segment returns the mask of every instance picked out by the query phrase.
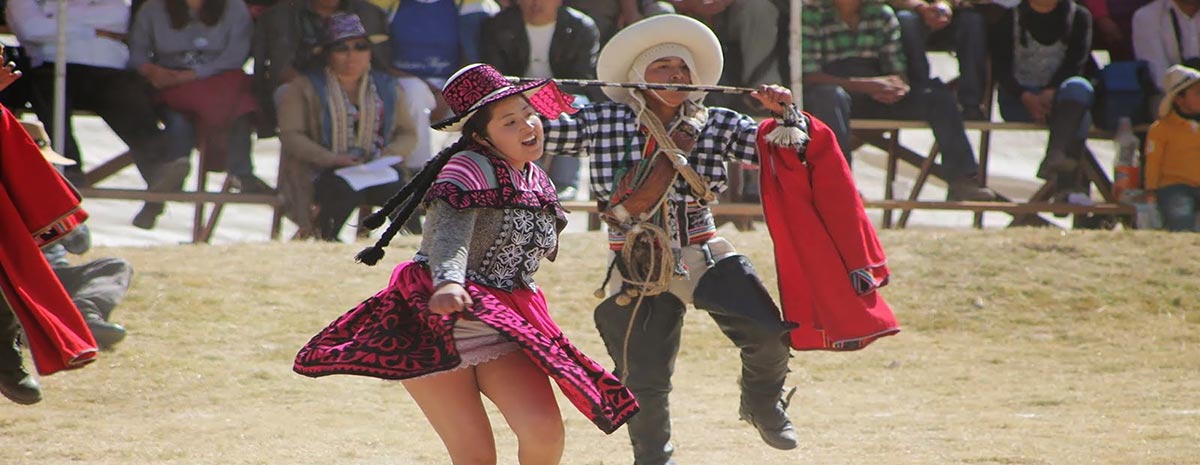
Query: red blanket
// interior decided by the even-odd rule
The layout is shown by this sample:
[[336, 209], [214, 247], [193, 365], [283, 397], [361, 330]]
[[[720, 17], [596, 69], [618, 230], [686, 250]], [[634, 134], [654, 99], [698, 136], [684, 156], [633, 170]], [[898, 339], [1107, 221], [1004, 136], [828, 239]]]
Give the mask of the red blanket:
[[889, 274], [883, 249], [865, 212], [849, 168], [831, 130], [817, 119], [808, 116], [810, 140], [803, 161], [796, 150], [770, 144], [764, 138], [778, 123], [770, 118], [759, 125], [757, 143], [761, 164], [761, 193], [765, 217], [774, 245], [784, 319], [800, 325], [790, 333], [792, 347], [798, 350], [858, 350], [879, 338], [897, 333], [899, 328], [891, 309], [876, 289], [886, 284]]
[[97, 346], [81, 315], [40, 251], [40, 247], [60, 239], [86, 219], [88, 215], [79, 207], [80, 197], [43, 158], [36, 144], [7, 109], [0, 107], [0, 226], [0, 291], [25, 330], [36, 367], [40, 374], [47, 375], [66, 369], [77, 368], [96, 359]]
[[241, 70], [231, 70], [202, 79], [192, 81], [162, 90], [159, 94], [159, 99], [171, 109], [187, 116], [194, 125], [196, 145], [204, 153], [202, 169], [206, 171], [224, 171], [227, 164], [230, 126], [238, 117], [257, 111], [257, 104], [252, 92], [252, 79]]

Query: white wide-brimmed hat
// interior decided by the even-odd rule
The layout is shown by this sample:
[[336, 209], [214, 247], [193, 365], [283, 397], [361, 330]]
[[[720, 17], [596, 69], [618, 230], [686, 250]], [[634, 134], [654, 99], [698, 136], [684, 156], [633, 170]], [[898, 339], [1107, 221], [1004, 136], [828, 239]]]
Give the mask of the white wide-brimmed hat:
[[1200, 80], [1200, 71], [1192, 68], [1181, 65], [1173, 65], [1167, 71], [1163, 78], [1163, 87], [1165, 94], [1159, 105], [1159, 118], [1164, 117], [1168, 115], [1173, 107], [1173, 102], [1177, 94], [1183, 91], [1193, 84]]
[[[719, 40], [710, 28], [698, 20], [682, 15], [668, 14], [648, 17], [619, 31], [602, 49], [597, 60], [597, 79], [608, 82], [627, 82], [631, 68], [637, 63], [645, 61], [643, 54], [652, 49], [660, 49], [665, 55], [652, 58], [657, 59], [672, 56], [668, 44], [680, 46], [690, 52], [691, 57], [683, 57], [693, 72], [693, 85], [716, 85], [722, 74], [724, 60]], [[632, 98], [630, 89], [607, 87], [602, 89], [608, 97], [615, 101], [628, 104]], [[639, 75], [645, 71], [637, 70]]]

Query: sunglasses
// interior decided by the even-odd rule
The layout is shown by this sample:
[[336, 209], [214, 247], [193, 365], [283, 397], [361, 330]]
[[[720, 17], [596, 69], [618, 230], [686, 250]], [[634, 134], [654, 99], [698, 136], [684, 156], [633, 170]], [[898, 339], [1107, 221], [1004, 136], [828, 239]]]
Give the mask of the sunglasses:
[[370, 50], [371, 46], [367, 41], [359, 41], [352, 43], [340, 43], [330, 47], [330, 51], [337, 53], [345, 53], [352, 50], [362, 52]]

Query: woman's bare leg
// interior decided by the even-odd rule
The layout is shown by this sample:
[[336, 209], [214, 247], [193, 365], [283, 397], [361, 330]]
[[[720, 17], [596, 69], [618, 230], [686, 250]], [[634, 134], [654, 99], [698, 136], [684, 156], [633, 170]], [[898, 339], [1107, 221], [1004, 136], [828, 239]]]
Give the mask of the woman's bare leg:
[[493, 434], [488, 417], [481, 400], [479, 383], [477, 383], [475, 367], [401, 382], [421, 409], [443, 442], [450, 456], [453, 465], [496, 465], [496, 454]]
[[524, 465], [556, 465], [560, 463], [564, 447], [564, 428], [561, 414], [546, 374], [534, 365], [523, 352], [517, 351], [476, 367], [476, 375], [480, 389], [498, 408], [517, 437], [519, 464]]

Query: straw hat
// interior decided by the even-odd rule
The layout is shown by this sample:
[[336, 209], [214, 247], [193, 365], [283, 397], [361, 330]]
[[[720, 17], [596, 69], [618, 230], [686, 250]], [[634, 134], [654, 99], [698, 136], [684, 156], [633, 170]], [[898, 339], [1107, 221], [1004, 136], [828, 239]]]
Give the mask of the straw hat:
[[432, 124], [432, 128], [440, 131], [451, 132], [461, 131], [466, 122], [479, 110], [490, 104], [515, 94], [522, 93], [531, 98], [531, 102], [539, 113], [549, 116], [560, 114], [547, 107], [531, 97], [549, 83], [549, 78], [516, 86], [492, 66], [476, 63], [462, 68], [448, 79], [442, 91], [444, 99], [453, 112], [454, 116]]
[[[629, 80], [630, 70], [635, 64], [644, 66], [653, 60], [677, 55], [671, 50], [686, 50], [692, 56], [680, 56], [688, 63], [693, 75], [693, 85], [716, 85], [723, 71], [723, 55], [720, 42], [712, 30], [698, 20], [683, 15], [667, 14], [648, 17], [619, 31], [602, 49], [597, 60], [597, 76], [599, 80], [609, 82], [625, 82]], [[614, 101], [631, 104], [630, 89], [604, 87], [603, 92]], [[636, 70], [638, 75], [644, 72], [644, 68]], [[642, 56], [648, 52], [653, 52], [653, 56]]]
[[49, 141], [49, 137], [46, 132], [42, 123], [38, 122], [21, 121], [22, 126], [39, 148], [42, 155], [46, 160], [52, 164], [59, 165], [76, 165], [75, 161], [65, 157], [54, 151]]
[[1180, 65], [1173, 65], [1167, 71], [1163, 78], [1163, 87], [1165, 94], [1159, 105], [1159, 117], [1166, 117], [1172, 110], [1175, 96], [1193, 84], [1200, 80], [1200, 72], [1192, 68]]

